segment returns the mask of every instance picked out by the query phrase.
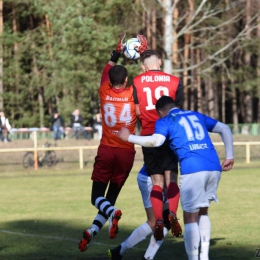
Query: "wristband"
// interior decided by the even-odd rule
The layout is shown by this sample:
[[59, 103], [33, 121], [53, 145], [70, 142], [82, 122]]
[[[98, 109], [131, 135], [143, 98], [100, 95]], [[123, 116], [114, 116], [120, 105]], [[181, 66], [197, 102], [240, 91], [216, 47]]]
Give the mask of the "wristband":
[[118, 52], [114, 50], [113, 50], [111, 54], [110, 62], [111, 61], [115, 63], [117, 63], [118, 60], [121, 54]]

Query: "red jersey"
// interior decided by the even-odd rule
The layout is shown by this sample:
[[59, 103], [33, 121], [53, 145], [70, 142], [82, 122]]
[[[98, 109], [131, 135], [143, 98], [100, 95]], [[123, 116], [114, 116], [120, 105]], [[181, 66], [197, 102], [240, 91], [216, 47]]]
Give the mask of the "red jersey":
[[101, 81], [101, 85], [99, 89], [99, 95], [101, 104], [102, 122], [102, 135], [101, 144], [113, 147], [130, 148], [134, 147], [134, 144], [121, 140], [117, 135], [121, 128], [124, 127], [128, 128], [132, 134], [134, 134], [136, 121], [137, 120], [134, 99], [133, 91], [133, 87], [128, 87], [124, 89], [116, 89], [111, 87], [108, 78], [108, 70], [112, 67], [109, 63], [104, 68]]
[[[141, 135], [152, 135], [154, 132], [155, 122], [159, 117], [156, 112], [155, 105], [157, 101], [160, 97], [164, 95], [169, 96], [176, 100], [178, 94], [178, 90], [181, 89], [180, 94], [182, 100], [182, 85], [180, 79], [172, 75], [163, 72], [158, 70], [150, 70], [150, 71], [143, 73], [138, 76], [134, 78], [133, 82], [134, 88], [135, 86], [139, 105], [141, 126], [142, 126]], [[180, 100], [176, 103], [178, 104]]]

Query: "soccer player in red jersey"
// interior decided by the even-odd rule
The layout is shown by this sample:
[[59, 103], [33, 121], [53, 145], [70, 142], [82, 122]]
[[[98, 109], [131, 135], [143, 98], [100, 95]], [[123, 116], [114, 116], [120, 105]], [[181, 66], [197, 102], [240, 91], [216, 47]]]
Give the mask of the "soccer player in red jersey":
[[[166, 141], [161, 147], [151, 148], [142, 147], [143, 154], [146, 167], [146, 172], [152, 177], [153, 186], [150, 197], [156, 221], [155, 225], [154, 236], [156, 240], [162, 240], [164, 236], [163, 230], [164, 226], [163, 209], [163, 192], [164, 186], [166, 183], [167, 191], [166, 196], [169, 202], [169, 209], [168, 220], [170, 221], [172, 234], [177, 237], [181, 235], [182, 231], [181, 227], [176, 216], [180, 194], [179, 188], [177, 184], [178, 164], [178, 160]], [[161, 71], [161, 60], [158, 54], [152, 50], [147, 50], [142, 53], [140, 58], [142, 65], [143, 73], [134, 78], [133, 85], [136, 91], [136, 98], [139, 104], [141, 127], [142, 125], [141, 134], [143, 136], [152, 135], [154, 132], [155, 123], [158, 117], [155, 107], [156, 102], [161, 96], [166, 95], [172, 97], [175, 101], [177, 106], [181, 106], [183, 99], [183, 87], [182, 82], [179, 78]]]
[[[116, 64], [124, 48], [123, 41], [125, 34], [123, 34], [118, 43], [116, 50], [112, 52], [111, 58], [104, 68], [101, 79], [101, 83], [98, 91], [101, 105], [102, 121], [102, 127], [103, 131], [102, 136], [95, 160], [94, 167], [91, 178], [93, 182], [91, 200], [92, 204], [99, 210], [90, 228], [83, 232], [83, 237], [79, 244], [79, 249], [83, 252], [88, 248], [89, 244], [94, 237], [109, 219], [109, 236], [111, 239], [115, 238], [118, 231], [118, 222], [122, 214], [121, 210], [114, 207], [117, 198], [123, 185], [128, 177], [133, 165], [135, 154], [134, 145], [128, 142], [123, 141], [118, 138], [118, 131], [123, 127], [128, 128], [132, 134], [134, 131], [137, 118], [136, 109], [133, 92], [133, 87], [127, 87], [127, 68]], [[107, 186], [109, 188], [106, 193]]]

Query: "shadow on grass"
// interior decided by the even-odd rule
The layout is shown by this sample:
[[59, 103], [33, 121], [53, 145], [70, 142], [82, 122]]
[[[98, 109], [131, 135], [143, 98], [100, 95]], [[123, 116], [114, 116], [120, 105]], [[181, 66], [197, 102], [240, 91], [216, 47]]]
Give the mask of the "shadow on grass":
[[[82, 237], [83, 225], [76, 220], [73, 225], [71, 219], [69, 222], [48, 220], [22, 220], [15, 222], [7, 222], [2, 224], [0, 230], [0, 239], [1, 243], [0, 252], [0, 259], [7, 260], [78, 260], [83, 259], [94, 260], [108, 260], [107, 250], [118, 245], [127, 238], [132, 231], [124, 227], [120, 227], [120, 231], [116, 239], [112, 240], [108, 239], [107, 225], [101, 230], [90, 245], [86, 252], [80, 252], [78, 249], [78, 243]], [[234, 259], [245, 260], [255, 259], [255, 248], [245, 244], [244, 247], [234, 245], [224, 238], [211, 239], [210, 259], [215, 260], [230, 260]], [[167, 259], [182, 260], [187, 259], [183, 241], [183, 237], [179, 238], [173, 238], [169, 233], [157, 254], [155, 259]], [[137, 259], [141, 259], [144, 254], [150, 238], [147, 239], [126, 252], [123, 258], [124, 260]]]

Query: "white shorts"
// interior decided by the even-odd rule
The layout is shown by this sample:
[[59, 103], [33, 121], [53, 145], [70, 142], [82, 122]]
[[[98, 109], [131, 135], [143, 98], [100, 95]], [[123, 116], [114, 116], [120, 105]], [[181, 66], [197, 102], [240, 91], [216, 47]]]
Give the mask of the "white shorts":
[[197, 173], [181, 175], [180, 178], [180, 195], [181, 203], [183, 211], [187, 212], [192, 213], [198, 212], [200, 208], [205, 207], [209, 207], [211, 201], [218, 202], [216, 191], [221, 177], [221, 172], [217, 171], [202, 171]]
[[152, 206], [150, 199], [150, 195], [153, 185], [152, 186], [152, 181], [150, 176], [147, 176], [143, 174], [138, 173], [137, 176], [137, 181], [139, 189], [141, 193], [143, 202], [144, 208], [151, 208]]

